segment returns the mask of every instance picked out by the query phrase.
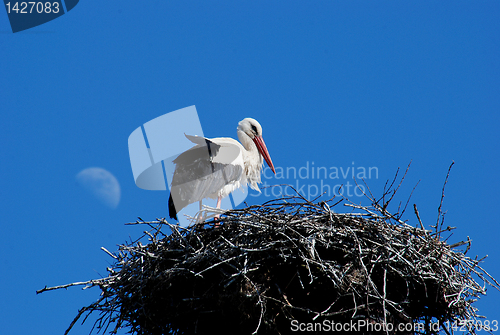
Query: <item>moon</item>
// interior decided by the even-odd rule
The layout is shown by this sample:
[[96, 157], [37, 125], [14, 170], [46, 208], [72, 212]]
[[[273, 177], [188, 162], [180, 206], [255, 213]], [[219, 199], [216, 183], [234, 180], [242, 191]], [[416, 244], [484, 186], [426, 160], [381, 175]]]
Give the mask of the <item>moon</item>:
[[121, 195], [121, 191], [119, 183], [115, 176], [105, 169], [97, 167], [90, 167], [81, 171], [76, 175], [76, 179], [79, 184], [93, 195], [102, 203], [108, 207], [116, 209], [120, 201]]

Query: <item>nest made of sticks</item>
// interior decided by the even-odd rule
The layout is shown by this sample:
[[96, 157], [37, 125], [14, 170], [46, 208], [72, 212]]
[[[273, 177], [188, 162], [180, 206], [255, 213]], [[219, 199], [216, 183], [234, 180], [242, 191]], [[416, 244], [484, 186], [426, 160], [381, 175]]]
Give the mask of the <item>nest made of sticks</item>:
[[[99, 300], [81, 309], [67, 331], [83, 316], [87, 317], [94, 312], [100, 313], [94, 327], [99, 331], [112, 333], [121, 327], [128, 327], [133, 334], [286, 334], [291, 332], [293, 322], [323, 324], [326, 320], [332, 324], [362, 320], [370, 324], [391, 325], [390, 330], [401, 324], [420, 323], [429, 327], [405, 332], [436, 333], [430, 323], [438, 321], [444, 330], [444, 321], [473, 320], [479, 316], [472, 302], [485, 293], [484, 282], [499, 288], [498, 284], [479, 264], [480, 260], [467, 257], [470, 241], [449, 245], [441, 237], [443, 221], [435, 225], [433, 231], [424, 229], [415, 205], [416, 227], [400, 220], [402, 213], [392, 214], [387, 211], [387, 205], [394, 195], [386, 190], [383, 197], [368, 207], [356, 205], [345, 200], [313, 203], [300, 196], [272, 200], [264, 204], [226, 212], [217, 223], [206, 223], [184, 228], [169, 223], [162, 219], [150, 222], [139, 221], [134, 224], [147, 224], [147, 245], [137, 241], [121, 245], [115, 254], [104, 249], [114, 260], [113, 266], [108, 269], [109, 277], [43, 289], [38, 292], [77, 285], [98, 286], [102, 291]], [[337, 213], [333, 209], [342, 202], [354, 210], [350, 213]], [[374, 333], [373, 328], [359, 329], [359, 333]], [[467, 245], [465, 252], [455, 248]], [[474, 323], [469, 330], [474, 333]]]

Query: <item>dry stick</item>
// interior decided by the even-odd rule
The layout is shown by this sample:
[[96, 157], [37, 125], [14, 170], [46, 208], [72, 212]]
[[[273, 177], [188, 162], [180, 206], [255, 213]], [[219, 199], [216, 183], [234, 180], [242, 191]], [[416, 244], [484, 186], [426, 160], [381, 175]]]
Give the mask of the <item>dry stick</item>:
[[[67, 335], [79, 319], [83, 314], [84, 313], [93, 308], [91, 306], [85, 307], [79, 310], [77, 316], [73, 319], [71, 323], [65, 332], [64, 335]], [[98, 303], [103, 299], [101, 299], [96, 303]]]
[[[162, 219], [150, 222], [138, 222], [153, 228], [136, 241], [120, 246], [118, 255], [102, 249], [116, 261], [107, 278], [41, 289], [37, 292], [79, 285], [99, 286], [103, 292], [102, 299], [80, 311], [72, 324], [85, 315], [84, 321], [94, 311], [102, 314], [93, 326], [99, 330], [106, 329], [111, 324], [130, 326], [132, 331], [147, 331], [125, 311], [134, 311], [140, 315], [155, 296], [156, 288], [147, 286], [149, 279], [166, 289], [175, 282], [174, 290], [183, 289], [182, 282], [190, 275], [199, 278], [210, 269], [220, 276], [222, 289], [237, 284], [244, 294], [253, 294], [261, 311], [251, 315], [256, 324], [248, 332], [258, 332], [279, 315], [293, 315], [291, 311], [303, 311], [311, 314], [314, 318], [361, 315], [382, 309], [385, 323], [402, 318], [421, 320], [420, 316], [431, 318], [425, 311], [415, 316], [405, 303], [394, 298], [392, 284], [388, 285], [388, 278], [399, 277], [408, 293], [402, 299], [411, 299], [409, 287], [420, 294], [419, 299], [425, 299], [425, 291], [442, 287], [440, 294], [447, 299], [446, 307], [453, 317], [468, 318], [478, 315], [469, 299], [484, 294], [484, 289], [471, 277], [475, 275], [486, 283], [498, 289], [500, 285], [478, 265], [481, 260], [473, 260], [426, 233], [415, 205], [414, 207], [422, 231], [406, 223], [375, 202], [369, 207], [347, 203], [361, 211], [360, 215], [334, 213], [332, 204], [325, 202], [313, 203], [301, 196], [269, 201], [265, 204], [226, 212], [222, 228], [215, 229], [201, 225], [185, 228], [170, 224]], [[284, 299], [284, 293], [278, 288], [277, 298], [259, 278], [269, 276], [273, 284], [273, 271], [262, 266], [265, 262], [288, 264], [307, 271], [309, 283], [304, 284], [297, 269], [293, 278], [299, 279], [295, 290], [322, 289], [333, 289], [340, 297], [352, 299], [352, 304], [339, 306], [330, 300], [326, 303], [329, 307], [294, 306], [295, 299]], [[382, 293], [377, 288], [375, 274], [383, 276]], [[162, 227], [169, 228], [173, 234], [160, 239]], [[268, 302], [277, 301], [281, 311], [272, 310]], [[329, 251], [340, 254], [339, 258], [328, 256]], [[160, 322], [171, 314], [162, 312]], [[140, 243], [142, 237], [150, 242], [145, 246]], [[183, 301], [196, 298], [186, 294]], [[171, 315], [175, 318], [175, 313], [187, 311], [172, 310]], [[390, 187], [385, 194], [394, 196]], [[131, 306], [122, 305], [131, 300]], [[149, 321], [151, 316], [141, 315]], [[382, 318], [376, 312], [373, 317]], [[170, 266], [161, 265], [168, 261]], [[143, 290], [151, 293], [142, 295]]]
[[387, 335], [389, 334], [387, 324], [387, 318], [386, 301], [387, 291], [386, 293], [387, 276], [386, 278], [387, 273], [387, 269], [385, 267], [384, 271], [383, 284], [383, 308], [384, 320], [384, 324], [386, 329], [386, 333]]
[[413, 194], [413, 193], [420, 182], [420, 179], [415, 186], [413, 188], [409, 196], [403, 209], [399, 215], [399, 218], [401, 218], [404, 214], [407, 208], [409, 202]]
[[68, 284], [51, 287], [46, 286], [42, 289], [36, 291], [37, 294], [44, 293], [42, 292], [48, 291], [76, 286], [89, 285], [93, 286], [98, 285], [107, 280], [109, 280], [114, 276], [110, 276], [110, 277], [103, 278], [101, 279], [91, 280], [83, 282], [76, 282]]
[[[438, 228], [440, 219], [443, 215], [442, 210], [442, 206], [445, 194], [445, 188], [448, 181], [449, 176], [451, 169], [454, 164], [454, 162], [453, 160], [448, 169], [448, 171], [442, 189], [441, 199], [440, 200], [440, 204], [438, 208], [438, 215], [435, 230], [436, 228], [436, 234], [439, 239], [440, 235], [440, 231], [438, 234], [438, 229], [442, 229], [440, 228]], [[441, 227], [444, 222], [444, 220], [442, 220], [442, 222]]]
[[418, 212], [416, 204], [414, 204], [414, 211], [416, 215], [419, 222], [421, 228], [427, 236], [427, 233], [421, 220], [419, 214], [419, 212]]

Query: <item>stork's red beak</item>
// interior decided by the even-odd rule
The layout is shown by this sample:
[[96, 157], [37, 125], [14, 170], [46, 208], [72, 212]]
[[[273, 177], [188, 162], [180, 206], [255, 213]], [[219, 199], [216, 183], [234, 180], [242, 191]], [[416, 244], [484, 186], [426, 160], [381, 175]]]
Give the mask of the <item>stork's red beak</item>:
[[255, 136], [253, 140], [256, 145], [258, 150], [260, 153], [264, 158], [266, 162], [273, 172], [275, 175], [275, 169], [268, 151], [262, 136]]

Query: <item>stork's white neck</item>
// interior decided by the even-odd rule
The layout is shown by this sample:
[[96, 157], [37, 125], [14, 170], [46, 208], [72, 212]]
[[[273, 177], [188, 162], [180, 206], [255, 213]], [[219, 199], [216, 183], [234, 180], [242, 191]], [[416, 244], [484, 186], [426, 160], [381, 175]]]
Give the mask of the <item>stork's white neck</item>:
[[263, 158], [252, 139], [242, 130], [238, 129], [237, 132], [238, 137], [245, 150], [243, 153], [245, 168], [245, 173], [248, 181], [253, 189], [259, 190], [257, 183], [261, 182], [260, 172], [263, 165]]
[[239, 129], [238, 128], [237, 133], [238, 137], [240, 142], [246, 150], [250, 152], [254, 152], [258, 153], [257, 147], [256, 146], [252, 139], [243, 131]]

